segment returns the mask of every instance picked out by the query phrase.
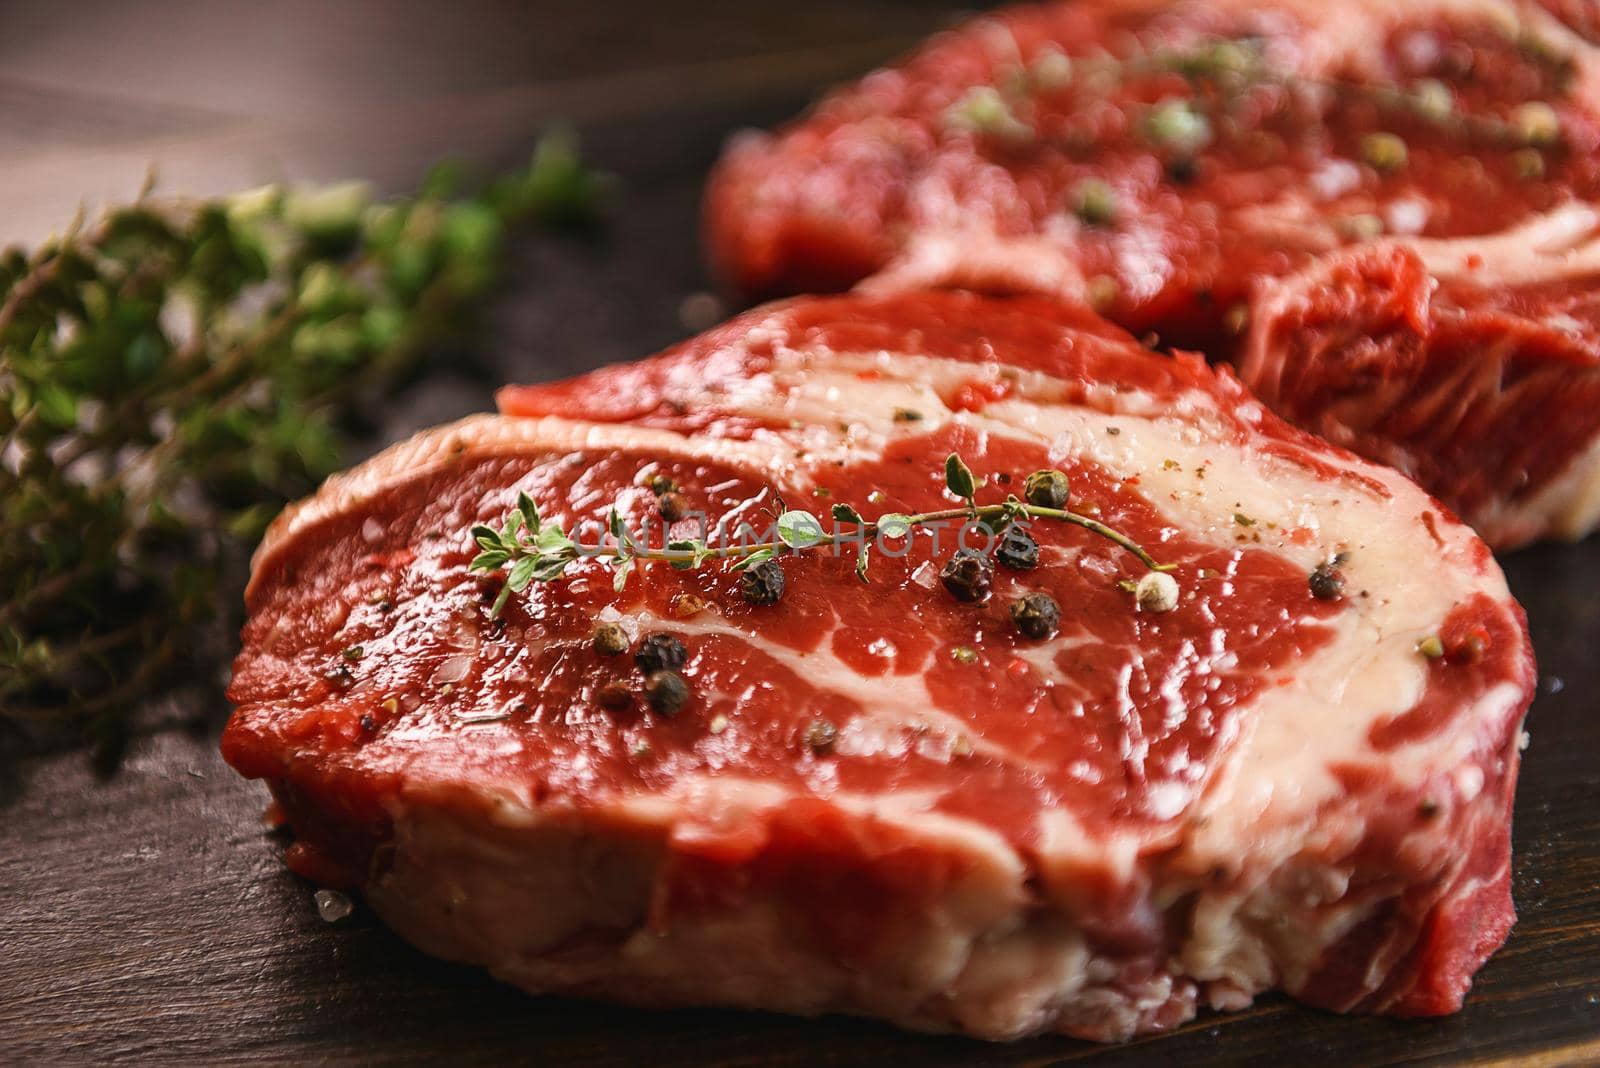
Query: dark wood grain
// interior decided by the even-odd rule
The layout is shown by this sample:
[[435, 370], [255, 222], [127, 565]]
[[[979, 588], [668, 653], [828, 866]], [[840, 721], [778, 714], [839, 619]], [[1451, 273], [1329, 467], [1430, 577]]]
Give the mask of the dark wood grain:
[[[1600, 584], [1600, 543], [1524, 551], [1504, 563], [1529, 613], [1543, 673], [1516, 810], [1515, 894], [1521, 918], [1508, 944], [1483, 970], [1465, 1012], [1443, 1021], [1399, 1021], [1329, 1016], [1272, 997], [1234, 1018], [1203, 1017], [1174, 1035], [1109, 1049], [1053, 1038], [1001, 1046], [907, 1034], [873, 1022], [710, 1011], [647, 1012], [522, 995], [470, 969], [430, 960], [393, 937], [364, 910], [333, 926], [317, 919], [309, 886], [281, 868], [282, 840], [261, 827], [264, 790], [238, 779], [216, 756], [215, 729], [226, 709], [213, 709], [204, 729], [143, 737], [117, 777], [97, 781], [80, 754], [64, 753], [0, 765], [0, 1064], [109, 1062], [234, 1064], [267, 1062], [653, 1065], [1223, 1065], [1290, 1060], [1295, 1064], [1600, 1063], [1600, 1051]], [[634, 100], [586, 124], [590, 149], [624, 181], [611, 231], [598, 243], [532, 239], [515, 249], [511, 289], [492, 315], [485, 344], [455, 355], [393, 406], [382, 439], [486, 405], [493, 381], [548, 378], [649, 351], [684, 335], [682, 300], [707, 288], [696, 237], [699, 183], [728, 130], [792, 114], [827, 68], [896, 49], [904, 34], [944, 19], [935, 6], [880, 4], [874, 17], [823, 4], [853, 29], [811, 27], [813, 54], [754, 91], [747, 63], [783, 26], [743, 24], [702, 86], [658, 104]], [[486, 154], [511, 158], [526, 150], [534, 132], [532, 110], [483, 124]], [[389, 159], [416, 161], [444, 147], [426, 122], [389, 148]], [[651, 45], [630, 37], [630, 69], [612, 75], [607, 92], [624, 98]], [[568, 57], [563, 78], [594, 69]]]

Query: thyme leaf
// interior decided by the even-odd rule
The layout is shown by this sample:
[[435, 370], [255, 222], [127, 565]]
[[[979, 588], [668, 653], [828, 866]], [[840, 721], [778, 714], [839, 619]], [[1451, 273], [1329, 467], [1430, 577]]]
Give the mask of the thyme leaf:
[[784, 544], [796, 549], [806, 549], [821, 542], [825, 537], [820, 521], [810, 512], [790, 509], [779, 516], [776, 526], [778, 536]]

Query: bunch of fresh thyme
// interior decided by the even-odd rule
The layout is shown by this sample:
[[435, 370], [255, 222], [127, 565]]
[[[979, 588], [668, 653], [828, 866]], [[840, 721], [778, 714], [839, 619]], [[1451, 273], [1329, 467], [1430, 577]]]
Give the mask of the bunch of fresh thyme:
[[[732, 569], [746, 572], [745, 597], [755, 603], [772, 603], [782, 592], [782, 571], [770, 577], [759, 576], [762, 570], [772, 571], [780, 554], [853, 546], [857, 552], [856, 575], [869, 582], [869, 548], [878, 537], [903, 538], [919, 527], [957, 519], [983, 526], [1004, 563], [1008, 533], [1032, 543], [1024, 532], [1012, 530], [1023, 521], [1034, 518], [1075, 524], [1111, 541], [1137, 557], [1158, 581], [1140, 584], [1138, 595], [1142, 607], [1157, 605], [1153, 591], [1160, 591], [1163, 611], [1175, 604], [1176, 587], [1167, 573], [1173, 566], [1160, 564], [1135, 540], [1097, 520], [1068, 510], [1069, 482], [1062, 472], [1047, 469], [1028, 476], [1023, 498], [1008, 494], [1003, 502], [979, 505], [975, 497], [982, 484], [959, 455], [952, 452], [944, 464], [946, 488], [964, 503], [958, 507], [914, 514], [887, 513], [869, 522], [849, 503], [833, 504], [834, 531], [828, 534], [818, 516], [803, 510], [783, 510], [775, 522], [776, 540], [710, 545], [699, 539], [669, 540], [659, 549], [634, 541], [615, 506], [606, 513], [606, 535], [594, 544], [580, 544], [558, 524], [544, 522], [535, 504], [524, 492], [499, 529], [483, 524], [470, 531], [479, 550], [469, 569], [491, 573], [509, 569], [490, 616], [498, 617], [511, 596], [525, 591], [533, 581], [559, 581], [578, 558], [595, 557], [611, 561], [615, 588], [620, 592], [637, 563], [662, 562], [681, 570], [697, 569], [709, 560], [733, 559]], [[942, 575], [947, 588], [960, 600], [977, 600], [968, 570], [988, 566], [982, 555], [963, 548]], [[857, 529], [847, 534], [837, 528], [841, 522]]]
[[215, 679], [225, 637], [236, 629], [236, 604], [245, 555], [284, 501], [306, 492], [339, 465], [356, 400], [375, 397], [415, 366], [420, 352], [452, 329], [493, 280], [501, 237], [514, 224], [575, 224], [593, 217], [601, 191], [598, 178], [582, 167], [569, 138], [554, 135], [541, 142], [529, 168], [457, 197], [455, 173], [441, 169], [410, 199], [375, 202], [358, 183], [303, 190], [264, 189], [218, 201], [160, 201], [144, 196], [33, 250], [0, 253], [0, 675], [0, 723], [83, 724], [105, 752], [115, 753], [133, 711], [180, 685]]

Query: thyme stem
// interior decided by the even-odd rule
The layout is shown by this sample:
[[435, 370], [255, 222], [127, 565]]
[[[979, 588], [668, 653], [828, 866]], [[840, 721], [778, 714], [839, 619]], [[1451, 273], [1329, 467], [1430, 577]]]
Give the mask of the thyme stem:
[[[1054, 504], [1067, 504], [1066, 476], [1057, 471], [1037, 472], [1031, 477], [1027, 502], [1011, 495], [1002, 503], [978, 505], [973, 497], [981, 483], [955, 453], [949, 455], [945, 467], [947, 489], [965, 502], [962, 506], [910, 514], [887, 513], [869, 522], [847, 503], [833, 505], [834, 533], [825, 532], [818, 517], [802, 511], [787, 511], [777, 517], [775, 540], [709, 545], [700, 540], [672, 539], [660, 548], [639, 545], [630, 538], [615, 507], [606, 516], [610, 540], [603, 534], [594, 545], [577, 542], [558, 525], [544, 522], [534, 502], [524, 493], [499, 529], [484, 524], [473, 527], [472, 536], [480, 551], [470, 563], [470, 571], [509, 571], [490, 614], [497, 618], [512, 594], [520, 593], [534, 582], [561, 579], [576, 560], [588, 557], [612, 560], [619, 592], [637, 562], [665, 562], [678, 569], [693, 569], [710, 560], [736, 559], [735, 571], [766, 564], [781, 553], [836, 548], [847, 543], [858, 545], [857, 576], [866, 582], [870, 539], [910, 536], [917, 528], [954, 519], [983, 524], [995, 539], [1015, 523], [1028, 517], [1075, 524], [1124, 548], [1155, 574], [1171, 571], [1175, 565], [1162, 564], [1133, 539], [1102, 522]], [[1054, 496], [1036, 497], [1032, 482], [1045, 475], [1059, 483]], [[848, 535], [837, 530], [842, 521], [858, 528]]]
[[[1077, 525], [1109, 540], [1130, 552], [1152, 571], [1172, 571], [1175, 565], [1160, 563], [1134, 540], [1102, 522], [1069, 510], [1048, 508], [1026, 504], [1016, 505], [997, 504], [978, 506], [974, 511], [961, 507], [908, 515], [889, 525], [897, 530], [903, 522], [913, 528], [951, 519], [980, 519], [998, 517], [1010, 512], [1031, 517], [1058, 520]], [[778, 552], [791, 547], [781, 540], [709, 547], [703, 550], [642, 548], [634, 550], [618, 544], [599, 543], [592, 545], [575, 544], [576, 555], [616, 559], [628, 557], [666, 562], [690, 562], [696, 559], [724, 559], [748, 556], [760, 552]], [[804, 549], [823, 548], [854, 542], [861, 537], [876, 537], [881, 533], [879, 520], [863, 524], [858, 535], [825, 534]]]

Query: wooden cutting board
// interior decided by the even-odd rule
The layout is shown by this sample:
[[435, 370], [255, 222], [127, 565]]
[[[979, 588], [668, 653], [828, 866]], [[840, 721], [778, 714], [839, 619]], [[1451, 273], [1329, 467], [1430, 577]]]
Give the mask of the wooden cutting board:
[[[522, 995], [471, 969], [435, 962], [401, 943], [363, 909], [336, 925], [318, 919], [308, 886], [281, 868], [284, 840], [261, 827], [265, 789], [237, 778], [217, 757], [214, 735], [226, 709], [210, 709], [207, 730], [162, 732], [138, 741], [120, 774], [100, 782], [77, 753], [0, 761], [0, 1064], [131, 1061], [224, 1064], [266, 1062], [635, 1065], [857, 1065], [1239, 1064], [1600, 1063], [1600, 564], [1600, 543], [1529, 550], [1503, 561], [1531, 619], [1542, 672], [1516, 810], [1514, 891], [1521, 918], [1505, 948], [1484, 968], [1464, 1012], [1447, 1020], [1409, 1021], [1335, 1017], [1273, 997], [1234, 1017], [1203, 1017], [1172, 1035], [1109, 1048], [1050, 1038], [1003, 1046], [905, 1033], [871, 1022], [712, 1011], [650, 1012]], [[585, 127], [590, 150], [624, 185], [608, 236], [595, 244], [532, 238], [515, 249], [511, 289], [491, 317], [488, 341], [439, 370], [393, 406], [385, 437], [486, 406], [494, 381], [544, 379], [649, 352], [687, 333], [685, 299], [707, 288], [696, 237], [698, 188], [727, 131], [792, 115], [816, 85], [899, 49], [907, 31], [943, 18], [935, 6], [823, 4], [845, 38], [754, 64], [737, 56], [696, 60], [681, 78], [648, 73], [648, 42], [632, 46], [636, 69], [598, 82], [605, 106], [565, 85], [557, 102], [595, 110]], [[509, 158], [525, 150], [544, 105], [532, 90], [461, 104], [460, 124], [481, 116], [470, 151]], [[459, 146], [426, 123], [393, 144], [379, 162], [392, 173]], [[765, 29], [787, 42], [803, 25]], [[744, 25], [752, 52], [768, 38]], [[653, 100], [645, 86], [677, 85]]]

